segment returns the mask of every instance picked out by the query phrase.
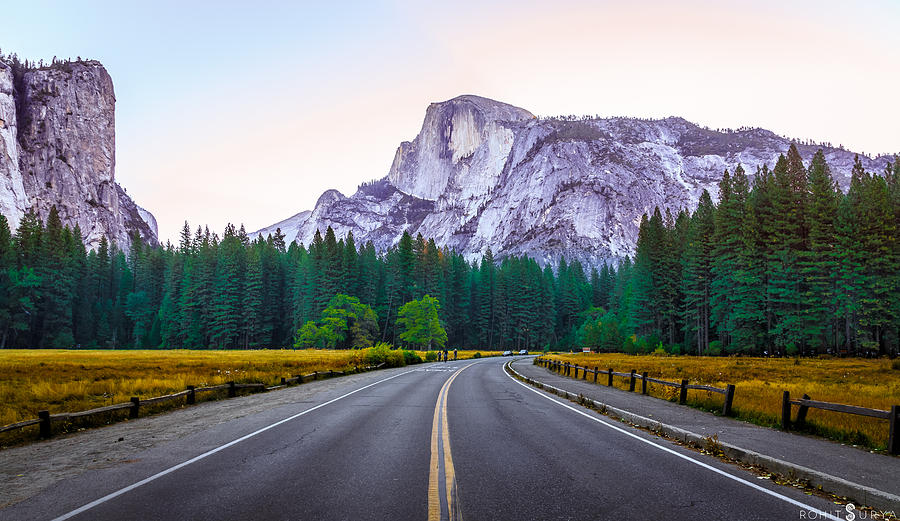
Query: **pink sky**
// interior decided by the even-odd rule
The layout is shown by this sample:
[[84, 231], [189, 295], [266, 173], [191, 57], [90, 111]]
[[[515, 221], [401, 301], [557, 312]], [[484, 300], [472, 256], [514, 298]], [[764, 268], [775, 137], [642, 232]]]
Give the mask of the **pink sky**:
[[222, 231], [226, 222], [244, 223], [251, 231], [312, 207], [322, 191], [334, 187], [349, 196], [359, 183], [386, 175], [398, 143], [416, 137], [428, 103], [471, 93], [514, 104], [539, 115], [574, 114], [653, 117], [678, 116], [711, 128], [757, 126], [796, 138], [830, 142], [868, 153], [900, 153], [900, 3], [894, 2], [751, 2], [564, 2], [456, 2], [422, 7], [420, 2], [343, 3], [332, 6], [262, 2], [251, 7], [229, 2], [187, 6], [173, 1], [140, 8], [100, 2], [69, 9], [62, 2], [54, 9], [29, 4], [12, 14], [2, 48], [30, 58], [77, 55], [95, 57], [105, 63], [117, 87], [118, 179], [138, 202], [157, 216], [162, 240], [175, 239], [184, 220]]

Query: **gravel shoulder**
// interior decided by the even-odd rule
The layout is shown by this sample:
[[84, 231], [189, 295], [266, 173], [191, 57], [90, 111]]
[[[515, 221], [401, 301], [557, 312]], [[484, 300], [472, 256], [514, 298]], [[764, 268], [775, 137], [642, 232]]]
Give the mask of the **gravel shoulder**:
[[155, 415], [61, 436], [0, 451], [0, 509], [22, 501], [63, 480], [70, 479], [92, 470], [127, 464], [143, 452], [183, 438], [204, 432], [215, 426], [243, 417], [277, 413], [276, 409], [301, 403], [318, 404], [337, 395], [408, 370], [408, 368], [395, 368], [317, 381], [264, 393], [206, 402]]

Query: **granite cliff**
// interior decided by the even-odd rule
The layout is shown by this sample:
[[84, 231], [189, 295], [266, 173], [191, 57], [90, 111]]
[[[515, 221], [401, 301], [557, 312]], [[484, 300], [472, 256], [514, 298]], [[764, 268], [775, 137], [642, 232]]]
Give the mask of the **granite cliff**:
[[145, 242], [157, 242], [156, 222], [151, 214], [137, 205], [115, 181], [115, 97], [112, 80], [103, 66], [97, 61], [63, 62], [37, 68], [0, 60], [0, 209], [14, 232], [26, 209], [34, 208], [44, 220], [55, 204], [64, 224], [80, 226], [86, 245], [95, 247], [103, 235], [122, 248], [127, 248], [135, 231]]
[[[528, 254], [541, 262], [555, 262], [562, 255], [593, 265], [633, 254], [641, 216], [656, 206], [676, 212], [683, 208], [694, 209], [704, 189], [715, 198], [722, 173], [741, 164], [751, 176], [763, 163], [773, 167], [778, 156], [788, 150], [791, 140], [762, 129], [718, 132], [700, 127], [681, 118], [646, 120], [630, 118], [537, 118], [525, 110], [477, 96], [463, 96], [429, 106], [420, 132], [413, 141], [400, 144], [387, 177], [362, 185], [350, 198], [332, 189], [321, 196], [314, 208], [252, 234], [272, 234], [279, 227], [289, 240], [309, 244], [316, 231], [331, 226], [340, 237], [352, 230], [358, 244], [371, 240], [380, 251], [395, 245], [404, 231], [435, 239], [475, 260], [490, 248], [497, 257]], [[842, 148], [799, 144], [801, 153], [807, 162], [818, 148], [822, 148], [838, 184], [846, 191], [855, 154]], [[868, 170], [881, 172], [890, 157], [860, 158]]]

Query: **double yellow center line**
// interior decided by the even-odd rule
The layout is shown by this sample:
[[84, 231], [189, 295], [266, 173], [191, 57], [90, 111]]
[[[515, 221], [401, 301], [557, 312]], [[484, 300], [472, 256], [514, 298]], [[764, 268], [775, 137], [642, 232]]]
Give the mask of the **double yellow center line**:
[[[435, 521], [447, 520], [452, 521], [458, 518], [458, 508], [456, 508], [456, 489], [455, 474], [449, 440], [449, 431], [447, 417], [447, 398], [450, 386], [456, 377], [464, 370], [473, 364], [470, 364], [456, 371], [445, 383], [440, 391], [434, 412], [431, 442], [431, 454], [428, 493], [428, 521]], [[442, 516], [442, 498], [446, 501], [447, 511], [446, 516]], [[441, 467], [443, 467], [443, 483], [441, 479]]]

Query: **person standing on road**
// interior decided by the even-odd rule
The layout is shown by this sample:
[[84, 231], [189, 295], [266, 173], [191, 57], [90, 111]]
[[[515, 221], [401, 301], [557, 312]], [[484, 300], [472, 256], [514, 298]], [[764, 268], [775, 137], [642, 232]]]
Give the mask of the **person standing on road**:
[[458, 349], [454, 348], [454, 360], [456, 361], [458, 359], [458, 355], [457, 350]]

